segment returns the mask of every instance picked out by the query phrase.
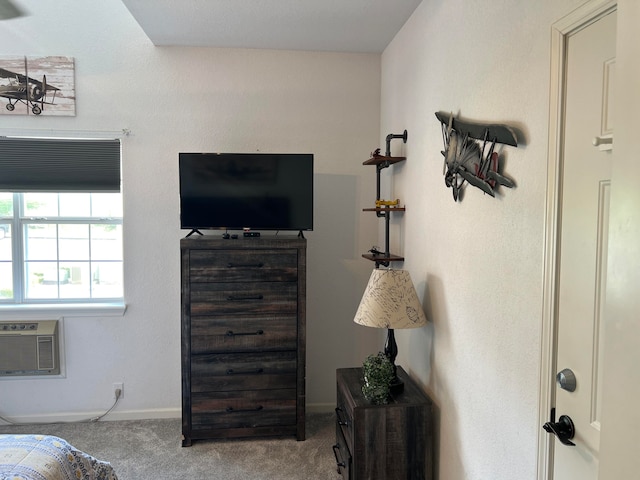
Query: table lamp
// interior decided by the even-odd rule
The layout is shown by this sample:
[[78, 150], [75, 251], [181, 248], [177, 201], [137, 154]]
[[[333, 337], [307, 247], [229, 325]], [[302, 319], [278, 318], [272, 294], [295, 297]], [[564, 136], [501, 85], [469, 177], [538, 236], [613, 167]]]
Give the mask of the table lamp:
[[398, 351], [394, 335], [394, 329], [418, 328], [426, 324], [427, 320], [425, 316], [408, 271], [378, 268], [373, 270], [355, 316], [354, 322], [363, 325], [376, 328], [387, 328], [388, 332], [384, 352], [393, 365], [394, 375], [391, 386], [393, 392], [403, 391], [403, 382], [397, 377], [395, 361]]

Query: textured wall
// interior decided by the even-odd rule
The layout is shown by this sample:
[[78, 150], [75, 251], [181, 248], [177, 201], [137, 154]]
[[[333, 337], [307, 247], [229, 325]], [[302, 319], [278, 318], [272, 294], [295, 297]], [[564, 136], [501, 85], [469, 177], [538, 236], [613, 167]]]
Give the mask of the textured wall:
[[[362, 331], [351, 321], [372, 266], [359, 256], [375, 242], [377, 224], [374, 217], [362, 215], [361, 209], [375, 198], [375, 172], [361, 166], [378, 141], [380, 98], [380, 56], [257, 50], [154, 47], [119, 0], [63, 0], [57, 2], [21, 1], [31, 15], [1, 23], [0, 40], [3, 55], [67, 55], [75, 58], [76, 73], [77, 116], [73, 118], [0, 116], [0, 129], [92, 131], [130, 129], [133, 134], [123, 140], [124, 238], [126, 314], [122, 317], [65, 318], [66, 379], [29, 380], [0, 380], [2, 395], [0, 415], [21, 419], [75, 417], [106, 409], [112, 402], [112, 382], [124, 382], [125, 397], [111, 418], [180, 415], [180, 300], [179, 239], [187, 233], [179, 231], [178, 151], [287, 152], [311, 152], [315, 154], [315, 231], [308, 233], [307, 405], [311, 408], [327, 408], [335, 402], [335, 367], [358, 365], [366, 353], [378, 349], [376, 331]], [[16, 318], [0, 312], [0, 318]]]
[[[480, 1], [424, 1], [383, 54], [382, 62], [381, 137], [408, 129], [409, 142], [397, 151], [406, 153], [407, 160], [384, 177], [392, 198], [398, 197], [408, 207], [403, 219], [394, 222], [392, 238], [407, 260], [404, 265], [411, 273], [431, 324], [417, 331], [398, 331], [399, 361], [427, 388], [439, 408], [440, 438], [439, 479], [535, 479], [538, 426], [538, 405], [542, 288], [543, 233], [545, 212], [550, 48], [550, 25], [581, 2]], [[468, 185], [461, 202], [455, 203], [444, 183], [441, 129], [433, 113], [443, 110], [474, 120], [510, 124], [520, 132], [519, 148], [503, 147], [504, 174], [516, 181], [516, 189], [501, 188], [495, 199]]]

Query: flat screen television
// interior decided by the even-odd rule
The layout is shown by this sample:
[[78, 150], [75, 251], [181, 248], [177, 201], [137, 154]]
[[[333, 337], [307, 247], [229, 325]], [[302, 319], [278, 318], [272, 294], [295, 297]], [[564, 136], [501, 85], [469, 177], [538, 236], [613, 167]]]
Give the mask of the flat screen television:
[[209, 229], [242, 230], [291, 230], [300, 231], [313, 229], [313, 154], [225, 153], [179, 153], [180, 211], [181, 228], [194, 230]]

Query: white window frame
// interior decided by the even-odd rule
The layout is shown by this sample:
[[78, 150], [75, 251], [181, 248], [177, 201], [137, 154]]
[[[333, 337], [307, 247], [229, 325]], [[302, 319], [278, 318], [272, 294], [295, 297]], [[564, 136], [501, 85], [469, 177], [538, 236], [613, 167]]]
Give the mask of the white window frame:
[[[122, 315], [125, 309], [124, 294], [120, 297], [106, 298], [27, 298], [27, 260], [24, 249], [26, 228], [31, 224], [60, 225], [78, 224], [83, 225], [122, 225], [123, 221], [122, 216], [104, 218], [87, 216], [77, 217], [51, 216], [44, 218], [34, 218], [28, 217], [23, 213], [25, 199], [23, 192], [13, 192], [13, 217], [9, 224], [11, 228], [11, 238], [6, 238], [1, 241], [10, 241], [12, 251], [13, 299], [0, 299], [0, 319], [4, 313], [28, 312], [30, 314], [35, 311], [63, 313], [67, 316], [75, 314], [79, 315], [96, 314], [102, 315], [109, 314]], [[124, 265], [124, 258], [111, 261]], [[58, 262], [65, 261], [57, 259], [57, 253], [51, 256]], [[90, 254], [89, 263], [94, 261]], [[102, 262], [105, 260], [94, 260]]]

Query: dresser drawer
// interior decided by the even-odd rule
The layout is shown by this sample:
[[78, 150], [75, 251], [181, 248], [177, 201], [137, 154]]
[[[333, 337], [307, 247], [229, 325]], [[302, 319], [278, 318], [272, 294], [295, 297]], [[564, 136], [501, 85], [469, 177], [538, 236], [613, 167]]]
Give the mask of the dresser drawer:
[[191, 283], [232, 282], [272, 281], [296, 282], [298, 273], [298, 258], [296, 249], [237, 250], [231, 249], [227, 250], [191, 250], [189, 260], [189, 275]]
[[266, 351], [281, 350], [295, 350], [297, 346], [297, 317], [293, 315], [263, 316], [248, 316], [244, 316], [193, 317], [191, 323], [191, 354], [226, 352], [242, 352], [258, 350]]
[[342, 430], [338, 424], [336, 426], [336, 445], [332, 446], [336, 462], [337, 470], [341, 475], [343, 480], [350, 480], [352, 476], [351, 474], [352, 466], [352, 457], [344, 438]]
[[297, 378], [297, 354], [295, 350], [285, 352], [217, 354], [194, 355], [191, 360], [191, 392], [213, 392], [238, 390], [295, 389]]
[[246, 314], [297, 314], [298, 303], [297, 298], [297, 283], [275, 282], [250, 282], [241, 284], [227, 283], [197, 283], [191, 285], [190, 304], [190, 314], [194, 316], [207, 315]]
[[336, 421], [337, 429], [341, 430], [342, 434], [344, 437], [350, 450], [353, 450], [354, 426], [354, 405], [350, 396], [344, 385], [339, 383], [337, 386], [337, 406], [335, 410], [336, 414]]
[[238, 428], [261, 427], [283, 425], [296, 425], [296, 389], [277, 389], [279, 390], [204, 393], [194, 394], [192, 398], [192, 424], [194, 431], [200, 428]]

